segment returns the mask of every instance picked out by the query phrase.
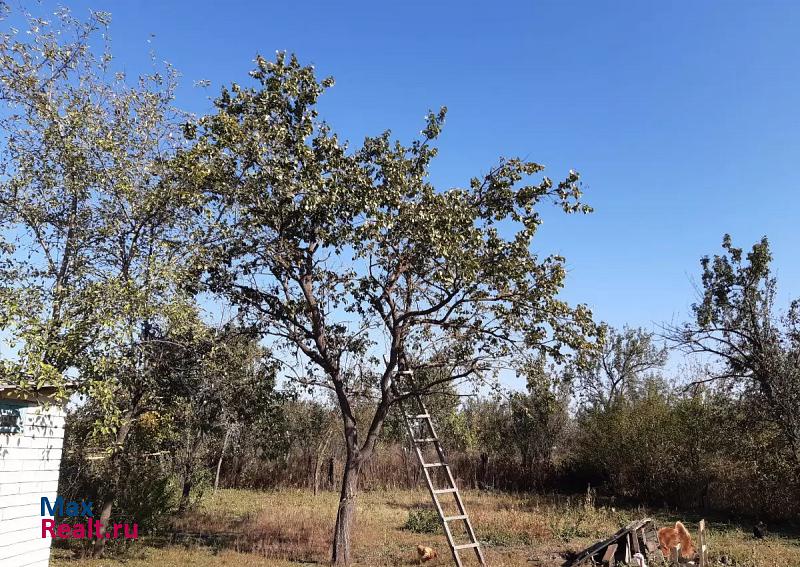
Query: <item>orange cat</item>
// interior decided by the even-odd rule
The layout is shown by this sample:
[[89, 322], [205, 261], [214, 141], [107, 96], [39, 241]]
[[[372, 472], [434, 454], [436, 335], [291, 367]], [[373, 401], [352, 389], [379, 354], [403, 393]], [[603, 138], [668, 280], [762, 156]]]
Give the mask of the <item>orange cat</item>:
[[690, 559], [695, 556], [695, 549], [689, 533], [685, 526], [678, 520], [673, 527], [666, 527], [659, 529], [658, 534], [659, 544], [659, 548], [664, 556], [669, 558], [673, 547], [680, 543], [681, 547], [680, 552], [682, 558]]

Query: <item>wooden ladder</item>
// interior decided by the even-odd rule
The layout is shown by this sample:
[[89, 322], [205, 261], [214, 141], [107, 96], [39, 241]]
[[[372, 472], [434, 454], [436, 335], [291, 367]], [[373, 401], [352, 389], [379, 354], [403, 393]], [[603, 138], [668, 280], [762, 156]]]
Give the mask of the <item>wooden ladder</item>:
[[[423, 472], [428, 489], [439, 516], [456, 565], [464, 567], [459, 553], [464, 550], [473, 550], [481, 566], [487, 566], [483, 553], [454, 478], [435, 430], [431, 416], [419, 395], [414, 395], [409, 398], [415, 401], [420, 411], [418, 414], [408, 412], [404, 403], [399, 403], [404, 419], [409, 437]], [[456, 543], [451, 528], [451, 523], [460, 521], [464, 523], [469, 542], [460, 544]], [[446, 516], [439, 496], [453, 494], [458, 512], [455, 516]], [[433, 444], [438, 458], [438, 462], [425, 462], [422, 447], [427, 444]], [[443, 468], [447, 485], [438, 487], [434, 485], [431, 470]], [[401, 371], [397, 373], [412, 380], [414, 374], [410, 371]], [[420, 437], [416, 437], [418, 430], [422, 432]]]

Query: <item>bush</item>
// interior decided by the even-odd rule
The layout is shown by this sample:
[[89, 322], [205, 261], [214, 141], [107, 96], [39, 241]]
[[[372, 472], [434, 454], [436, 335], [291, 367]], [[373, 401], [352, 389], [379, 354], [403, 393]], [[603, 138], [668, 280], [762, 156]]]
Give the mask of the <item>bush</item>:
[[[99, 515], [101, 506], [108, 498], [113, 498], [114, 502], [111, 521], [117, 523], [138, 524], [139, 535], [156, 533], [168, 527], [169, 517], [175, 510], [178, 498], [177, 483], [169, 467], [168, 456], [161, 454], [160, 445], [154, 443], [155, 436], [151, 432], [141, 431], [139, 422], [135, 425], [130, 435], [128, 452], [120, 455], [116, 463], [112, 465], [108, 454], [102, 447], [89, 445], [93, 416], [85, 406], [68, 414], [64, 444], [67, 448], [61, 462], [59, 494], [66, 500], [87, 500], [93, 502], [94, 514]], [[149, 445], [144, 444], [147, 440], [155, 444]]]
[[426, 508], [410, 509], [408, 518], [402, 528], [415, 533], [428, 534], [436, 534], [441, 532], [441, 521], [437, 512], [431, 509]]

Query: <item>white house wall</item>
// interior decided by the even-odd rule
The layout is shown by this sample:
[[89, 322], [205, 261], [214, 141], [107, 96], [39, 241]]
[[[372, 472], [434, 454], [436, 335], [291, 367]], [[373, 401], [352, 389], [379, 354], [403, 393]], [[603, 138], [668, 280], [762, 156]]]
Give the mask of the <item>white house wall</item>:
[[[42, 538], [41, 528], [42, 518], [40, 514], [41, 498], [46, 497], [52, 501], [56, 498], [64, 432], [64, 411], [58, 406], [31, 405], [22, 409], [22, 430], [18, 433], [0, 433], [0, 567], [46, 567], [49, 563], [51, 538]], [[9, 401], [0, 398], [0, 406]]]

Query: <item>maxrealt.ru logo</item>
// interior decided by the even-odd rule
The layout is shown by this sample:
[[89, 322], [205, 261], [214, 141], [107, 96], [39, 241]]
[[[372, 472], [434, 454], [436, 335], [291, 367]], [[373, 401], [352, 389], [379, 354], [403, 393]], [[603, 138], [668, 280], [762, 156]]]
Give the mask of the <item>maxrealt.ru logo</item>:
[[86, 518], [86, 523], [69, 523], [65, 522], [57, 524], [54, 518], [42, 518], [42, 539], [47, 537], [63, 539], [138, 539], [138, 524], [112, 524], [108, 526], [104, 526], [93, 518], [92, 501], [65, 501], [59, 495], [52, 504], [47, 497], [41, 497], [41, 516], [55, 516], [73, 518]]

